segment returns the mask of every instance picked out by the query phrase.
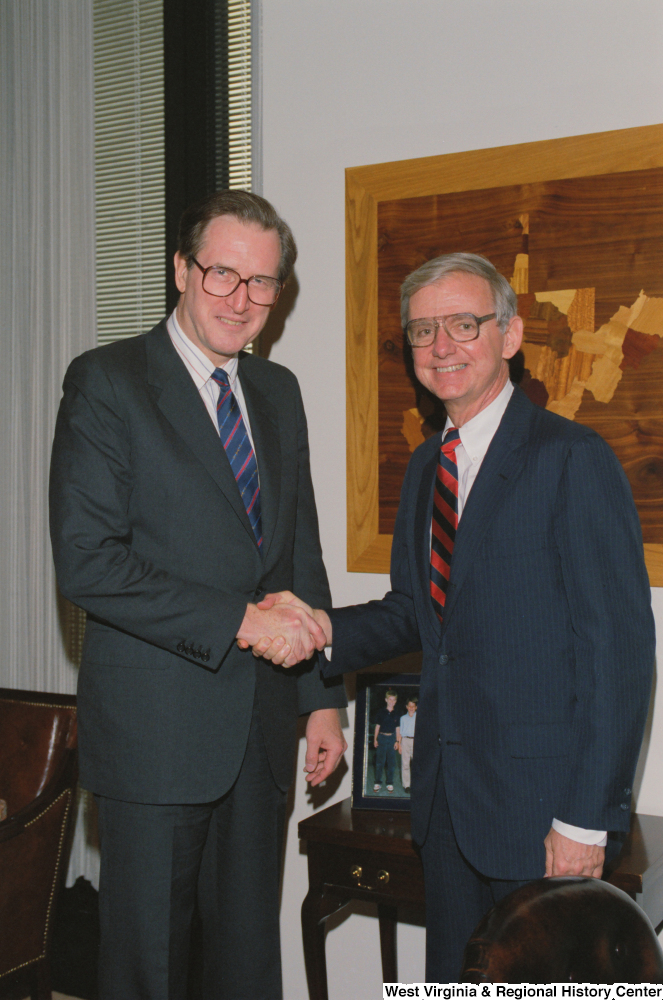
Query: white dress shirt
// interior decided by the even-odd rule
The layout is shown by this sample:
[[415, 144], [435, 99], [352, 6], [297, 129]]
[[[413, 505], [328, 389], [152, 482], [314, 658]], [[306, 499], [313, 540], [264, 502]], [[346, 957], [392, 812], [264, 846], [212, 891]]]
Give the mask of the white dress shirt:
[[185, 365], [206, 407], [215, 428], [218, 434], [217, 405], [221, 387], [212, 377], [216, 367], [223, 368], [228, 376], [230, 387], [238, 403], [251, 444], [255, 450], [246, 404], [238, 374], [238, 358], [236, 354], [224, 364], [215, 366], [181, 329], [174, 312], [168, 317], [166, 325], [172, 343]]
[[401, 716], [399, 727], [401, 736], [413, 738], [415, 734], [416, 720], [416, 710], [415, 713], [411, 716], [407, 713]]
[[[458, 512], [459, 522], [470, 491], [492, 440], [506, 409], [513, 392], [513, 384], [508, 380], [499, 395], [484, 409], [459, 429], [460, 443], [456, 448], [456, 454], [458, 469]], [[574, 841], [588, 845], [605, 846], [607, 839], [607, 832], [578, 828], [554, 818], [551, 825], [557, 832]], [[448, 417], [443, 432], [454, 425]]]

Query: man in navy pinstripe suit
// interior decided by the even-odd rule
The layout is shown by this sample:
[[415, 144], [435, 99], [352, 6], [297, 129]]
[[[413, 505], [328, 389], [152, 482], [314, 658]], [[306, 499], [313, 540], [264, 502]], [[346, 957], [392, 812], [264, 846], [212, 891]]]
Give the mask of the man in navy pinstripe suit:
[[[381, 601], [315, 614], [333, 645], [327, 669], [330, 676], [423, 648], [423, 661], [412, 779], [412, 832], [423, 853], [427, 904], [427, 981], [456, 982], [466, 941], [486, 909], [521, 883], [545, 875], [601, 875], [606, 853], [628, 829], [632, 783], [645, 723], [654, 659], [654, 629], [640, 527], [627, 479], [610, 447], [593, 431], [533, 405], [509, 380], [507, 362], [520, 348], [523, 330], [513, 289], [484, 257], [454, 253], [426, 263], [407, 278], [402, 287], [402, 315], [419, 381], [445, 403], [448, 417], [443, 434], [432, 436], [414, 452], [406, 474], [392, 547], [391, 590]], [[457, 528], [448, 577], [431, 595], [431, 537], [439, 535], [434, 516], [434, 485], [442, 443], [450, 427], [457, 427]], [[288, 648], [272, 644], [266, 655], [281, 658]]]

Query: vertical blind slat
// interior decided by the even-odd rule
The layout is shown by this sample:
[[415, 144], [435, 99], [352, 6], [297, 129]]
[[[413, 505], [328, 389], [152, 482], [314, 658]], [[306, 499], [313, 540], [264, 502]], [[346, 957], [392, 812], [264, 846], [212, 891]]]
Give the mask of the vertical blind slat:
[[105, 343], [146, 331], [165, 313], [165, 204], [162, 0], [94, 0], [95, 150], [95, 173], [98, 343]]

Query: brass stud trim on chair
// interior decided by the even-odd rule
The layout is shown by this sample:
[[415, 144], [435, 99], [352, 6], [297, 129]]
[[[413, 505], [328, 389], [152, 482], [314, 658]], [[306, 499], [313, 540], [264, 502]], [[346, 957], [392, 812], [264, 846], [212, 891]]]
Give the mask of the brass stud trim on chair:
[[[26, 705], [32, 707], [41, 707], [53, 709], [55, 704], [51, 703], [31, 702], [20, 699], [1, 698], [0, 701], [9, 704], [17, 704]], [[60, 708], [64, 711], [76, 714], [78, 706], [60, 705], [55, 706], [55, 707]]]
[[71, 805], [72, 789], [65, 789], [52, 803], [37, 816], [24, 824], [25, 829], [43, 818], [64, 796], [68, 799], [62, 819], [54, 876], [50, 891], [46, 917], [42, 952], [37, 956], [22, 963], [1, 974], [0, 979], [45, 958], [46, 954], [46, 945], [50, 924], [52, 905], [59, 872], [66, 828]]

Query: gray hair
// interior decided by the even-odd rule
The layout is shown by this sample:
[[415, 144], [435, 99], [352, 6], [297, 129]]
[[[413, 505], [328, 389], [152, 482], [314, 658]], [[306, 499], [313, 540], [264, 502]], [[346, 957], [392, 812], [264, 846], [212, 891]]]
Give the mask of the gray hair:
[[458, 252], [444, 255], [426, 262], [406, 277], [401, 287], [401, 318], [403, 330], [407, 326], [409, 315], [409, 300], [415, 292], [453, 273], [462, 272], [477, 276], [487, 281], [491, 289], [498, 323], [503, 333], [512, 318], [516, 316], [518, 307], [517, 296], [507, 279], [499, 273], [491, 262], [483, 256], [465, 252]]

